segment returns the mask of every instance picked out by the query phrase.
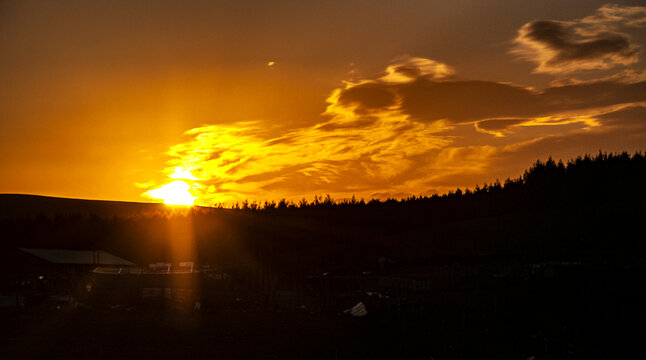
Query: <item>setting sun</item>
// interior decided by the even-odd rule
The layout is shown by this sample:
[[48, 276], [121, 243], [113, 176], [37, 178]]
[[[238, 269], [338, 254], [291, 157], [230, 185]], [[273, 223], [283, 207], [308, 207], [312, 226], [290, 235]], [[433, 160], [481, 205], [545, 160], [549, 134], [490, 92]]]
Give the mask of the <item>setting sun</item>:
[[185, 182], [180, 180], [178, 180], [162, 186], [160, 188], [148, 191], [147, 195], [153, 198], [163, 200], [164, 203], [168, 205], [177, 205], [192, 206], [197, 198], [190, 193], [191, 186]]

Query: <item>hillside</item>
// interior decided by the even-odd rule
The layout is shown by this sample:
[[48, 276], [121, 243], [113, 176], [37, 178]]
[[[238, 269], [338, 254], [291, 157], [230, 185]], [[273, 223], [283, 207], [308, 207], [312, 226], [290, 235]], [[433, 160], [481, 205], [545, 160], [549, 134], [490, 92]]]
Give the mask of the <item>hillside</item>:
[[598, 261], [611, 258], [642, 258], [644, 246], [635, 233], [639, 233], [643, 216], [646, 212], [646, 158], [641, 154], [600, 154], [594, 157], [586, 156], [568, 162], [538, 161], [519, 178], [490, 184], [470, 190], [457, 190], [448, 194], [386, 201], [345, 201], [338, 204], [329, 198], [296, 205], [283, 202], [261, 206], [245, 204], [236, 209], [197, 208], [175, 214], [160, 204], [129, 203], [67, 199], [14, 195], [0, 195], [1, 225], [5, 234], [2, 247], [38, 247], [103, 248], [144, 263], [170, 258], [179, 229], [190, 230], [190, 239], [181, 241], [192, 242], [196, 259], [206, 263], [229, 264], [261, 264], [275, 269], [298, 266], [313, 271], [336, 266], [372, 266], [377, 258], [384, 256], [409, 261], [468, 259], [491, 257], [538, 259], [586, 258]]
[[88, 216], [92, 214], [106, 218], [114, 216], [128, 217], [140, 214], [145, 214], [162, 213], [167, 212], [166, 207], [162, 204], [113, 201], [91, 200], [52, 197], [35, 195], [17, 194], [0, 194], [0, 219], [7, 219], [28, 218], [40, 215], [48, 217], [65, 216]]
[[[161, 356], [183, 349], [199, 349], [206, 354], [249, 353], [242, 357], [263, 357], [271, 347], [284, 358], [309, 357], [310, 349], [334, 348], [333, 354], [313, 358], [423, 358], [431, 349], [438, 358], [546, 359], [599, 358], [643, 358], [643, 332], [634, 330], [646, 321], [644, 284], [646, 277], [646, 245], [641, 236], [646, 208], [646, 162], [643, 154], [600, 154], [563, 163], [550, 160], [533, 164], [521, 177], [439, 196], [383, 201], [348, 201], [337, 203], [329, 198], [317, 198], [314, 203], [241, 204], [237, 209], [197, 208], [178, 212], [165, 209], [162, 205], [91, 201], [8, 195], [0, 197], [4, 217], [1, 221], [0, 266], [5, 291], [25, 286], [40, 276], [13, 256], [17, 247], [84, 249], [102, 249], [145, 266], [149, 262], [195, 260], [211, 268], [197, 274], [201, 310], [182, 311], [172, 300], [144, 298], [152, 289], [130, 292], [145, 279], [138, 276], [103, 280], [115, 286], [101, 290], [101, 275], [90, 276], [97, 283], [88, 299], [84, 273], [71, 289], [84, 305], [70, 311], [37, 302], [18, 311], [5, 311], [3, 330], [10, 335], [0, 347], [10, 349], [15, 339], [36, 339], [46, 353], [70, 339], [88, 351], [116, 348]], [[356, 319], [342, 312], [362, 301], [368, 314]], [[56, 319], [56, 332], [33, 333], [49, 319]], [[46, 281], [69, 280], [69, 272], [45, 274]], [[180, 287], [171, 281], [154, 287]], [[213, 273], [231, 275], [217, 280]], [[172, 344], [171, 350], [158, 344]]]

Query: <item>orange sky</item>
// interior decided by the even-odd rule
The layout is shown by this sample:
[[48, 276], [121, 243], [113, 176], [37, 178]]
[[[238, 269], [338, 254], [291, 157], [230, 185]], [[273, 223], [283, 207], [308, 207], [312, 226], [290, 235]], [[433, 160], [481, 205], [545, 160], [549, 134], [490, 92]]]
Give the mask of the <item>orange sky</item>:
[[0, 189], [1, 193], [25, 193], [82, 198], [136, 201], [158, 201], [149, 196], [163, 185], [182, 180], [200, 205], [248, 200], [302, 199], [328, 193], [337, 199], [350, 197], [381, 198], [431, 194], [519, 175], [533, 161], [551, 156], [563, 160], [585, 153], [646, 150], [646, 78], [643, 49], [646, 44], [646, 10], [637, 1], [606, 5], [598, 1], [502, 1], [494, 3], [468, 0], [443, 3], [423, 1], [254, 2], [222, 1], [114, 1], [0, 2]]

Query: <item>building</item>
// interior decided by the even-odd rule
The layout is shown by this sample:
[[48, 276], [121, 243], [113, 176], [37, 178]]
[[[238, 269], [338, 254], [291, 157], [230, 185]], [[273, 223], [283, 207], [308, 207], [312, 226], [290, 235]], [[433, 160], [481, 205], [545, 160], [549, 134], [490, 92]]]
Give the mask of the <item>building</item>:
[[114, 266], [126, 268], [135, 267], [137, 264], [102, 250], [37, 249], [31, 248], [20, 248], [5, 254], [0, 269], [0, 295], [23, 296], [32, 301], [58, 295], [77, 296], [86, 292], [88, 284], [87, 280], [96, 266]]

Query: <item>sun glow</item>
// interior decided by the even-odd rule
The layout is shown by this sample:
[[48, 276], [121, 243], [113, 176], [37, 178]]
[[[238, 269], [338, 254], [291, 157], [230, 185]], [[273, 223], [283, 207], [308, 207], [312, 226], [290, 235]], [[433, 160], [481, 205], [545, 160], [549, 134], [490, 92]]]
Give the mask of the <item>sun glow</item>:
[[197, 198], [190, 193], [191, 186], [185, 182], [180, 180], [177, 180], [162, 186], [156, 189], [150, 190], [146, 193], [149, 197], [163, 200], [164, 203], [168, 205], [177, 205], [192, 206]]

